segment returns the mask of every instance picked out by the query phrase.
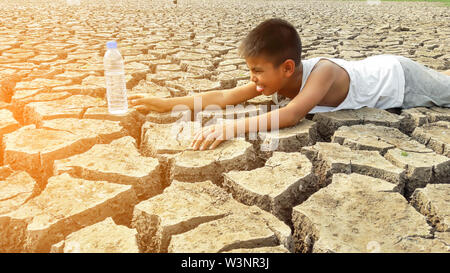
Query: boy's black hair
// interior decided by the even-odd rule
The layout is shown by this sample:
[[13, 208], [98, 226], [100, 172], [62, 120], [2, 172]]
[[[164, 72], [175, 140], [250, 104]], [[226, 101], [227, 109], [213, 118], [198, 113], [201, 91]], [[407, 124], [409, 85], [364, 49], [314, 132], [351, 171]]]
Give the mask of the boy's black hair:
[[240, 55], [244, 58], [253, 57], [262, 55], [272, 62], [275, 67], [277, 67], [283, 63], [286, 59], [291, 59], [295, 62], [295, 66], [298, 67], [301, 60], [301, 53], [302, 47], [300, 38], [298, 33], [294, 26], [285, 20], [274, 18], [273, 19], [269, 19], [261, 23], [255, 28], [249, 32], [240, 45], [239, 50]]

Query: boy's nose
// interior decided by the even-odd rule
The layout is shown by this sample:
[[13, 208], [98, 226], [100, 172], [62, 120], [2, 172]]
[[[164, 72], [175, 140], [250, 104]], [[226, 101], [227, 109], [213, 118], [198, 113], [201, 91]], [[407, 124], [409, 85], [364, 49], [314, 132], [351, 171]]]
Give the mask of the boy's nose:
[[257, 77], [253, 75], [251, 75], [251, 81], [252, 81], [256, 83], [257, 83]]

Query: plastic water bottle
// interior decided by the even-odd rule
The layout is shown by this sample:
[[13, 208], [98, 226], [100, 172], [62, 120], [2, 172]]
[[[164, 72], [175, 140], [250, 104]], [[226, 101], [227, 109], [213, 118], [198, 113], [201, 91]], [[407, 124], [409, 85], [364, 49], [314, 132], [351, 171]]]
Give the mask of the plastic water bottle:
[[126, 86], [125, 80], [124, 65], [123, 59], [117, 47], [116, 41], [108, 41], [107, 44], [107, 50], [104, 57], [105, 80], [106, 84], [107, 93], [108, 109], [109, 113], [118, 115], [126, 113], [128, 110], [128, 106]]

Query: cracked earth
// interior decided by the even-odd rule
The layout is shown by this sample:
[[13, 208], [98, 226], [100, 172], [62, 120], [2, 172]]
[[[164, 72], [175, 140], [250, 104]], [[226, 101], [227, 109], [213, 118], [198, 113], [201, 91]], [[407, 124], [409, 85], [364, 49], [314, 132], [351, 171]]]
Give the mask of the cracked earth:
[[[299, 30], [303, 45], [302, 57], [306, 59], [319, 56], [358, 60], [377, 54], [395, 54], [408, 57], [438, 71], [450, 69], [450, 52], [443, 46], [450, 44], [450, 8], [439, 3], [389, 2], [369, 6], [365, 1], [208, 1], [178, 1], [177, 7], [170, 1], [82, 1], [80, 6], [67, 6], [66, 1], [0, 1], [0, 252], [384, 252], [450, 252], [450, 109], [436, 107], [382, 110], [367, 108], [309, 115], [293, 127], [280, 129], [278, 134], [260, 133], [224, 142], [214, 150], [194, 151], [188, 148], [192, 134], [200, 121], [211, 121], [211, 112], [204, 111], [182, 123], [177, 122], [185, 113], [141, 113], [133, 109], [119, 117], [107, 112], [102, 58], [109, 40], [116, 40], [125, 61], [126, 84], [129, 94], [144, 93], [166, 98], [230, 88], [246, 83], [250, 77], [245, 62], [237, 53], [239, 43], [249, 30], [265, 19], [278, 16], [289, 21]], [[227, 118], [252, 115], [273, 104], [270, 97], [260, 96], [249, 101], [229, 117], [220, 112], [212, 115]], [[271, 151], [263, 148], [274, 143], [278, 145]]]

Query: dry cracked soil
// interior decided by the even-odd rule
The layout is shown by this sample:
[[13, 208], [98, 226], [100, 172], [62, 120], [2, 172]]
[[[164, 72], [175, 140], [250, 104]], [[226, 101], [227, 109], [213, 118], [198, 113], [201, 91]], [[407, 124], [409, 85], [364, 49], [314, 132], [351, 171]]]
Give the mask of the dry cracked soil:
[[255, 114], [271, 104], [270, 97], [260, 96], [249, 101], [230, 115], [203, 111], [194, 120], [178, 121], [186, 113], [141, 113], [132, 108], [123, 116], [110, 115], [107, 110], [102, 59], [107, 41], [115, 39], [125, 60], [126, 84], [129, 94], [144, 93], [166, 98], [235, 87], [249, 81], [249, 73], [244, 60], [238, 55], [237, 46], [246, 33], [264, 19], [280, 17], [290, 21], [299, 30], [303, 45], [302, 58], [321, 56], [358, 60], [377, 54], [394, 54], [406, 56], [438, 71], [450, 69], [450, 33], [450, 7], [437, 3], [405, 2], [327, 1], [206, 1], [194, 0], [178, 1], [177, 7], [170, 1], [104, 1], [82, 0], [80, 5], [68, 5], [66, 1], [0, 1], [0, 252], [365, 252], [450, 252], [450, 109], [436, 107], [382, 110], [367, 108], [309, 115], [297, 124], [274, 133], [261, 133], [224, 142], [214, 150], [196, 151], [188, 149], [190, 137], [200, 121], [211, 121], [212, 115], [228, 118]]

